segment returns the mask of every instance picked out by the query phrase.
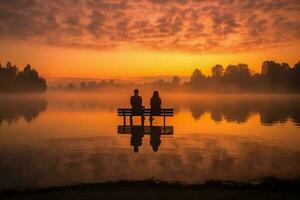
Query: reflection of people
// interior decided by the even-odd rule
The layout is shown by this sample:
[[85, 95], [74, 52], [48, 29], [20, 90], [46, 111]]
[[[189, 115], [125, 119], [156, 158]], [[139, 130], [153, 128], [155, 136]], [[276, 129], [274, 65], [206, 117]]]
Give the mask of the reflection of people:
[[158, 91], [154, 91], [150, 101], [151, 111], [151, 115], [153, 116], [160, 115], [161, 111], [161, 97], [160, 99]]
[[138, 115], [142, 113], [142, 98], [143, 97], [139, 96], [139, 90], [137, 89], [134, 90], [134, 95], [130, 98], [130, 102], [132, 107], [133, 113], [134, 115]]
[[131, 129], [131, 146], [135, 147], [134, 148], [134, 152], [137, 153], [139, 150], [139, 148], [142, 144], [143, 131], [143, 127], [141, 126], [132, 126]]
[[151, 145], [154, 152], [157, 152], [161, 143], [160, 136], [161, 138], [161, 127], [159, 126], [152, 126], [150, 129], [150, 145]]

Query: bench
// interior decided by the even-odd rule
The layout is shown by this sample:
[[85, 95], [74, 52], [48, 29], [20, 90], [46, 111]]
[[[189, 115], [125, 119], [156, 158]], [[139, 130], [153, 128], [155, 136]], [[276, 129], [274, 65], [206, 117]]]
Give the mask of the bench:
[[132, 131], [136, 129], [142, 129], [143, 134], [146, 135], [150, 135], [153, 129], [157, 131], [158, 130], [159, 130], [161, 135], [173, 135], [173, 126], [135, 126], [123, 125], [119, 125], [118, 128], [118, 134], [132, 134]]
[[131, 120], [133, 116], [141, 116], [142, 118], [142, 123], [143, 121], [145, 116], [150, 116], [150, 123], [152, 123], [151, 117], [152, 118], [154, 116], [160, 116], [164, 117], [164, 127], [165, 125], [165, 119], [166, 117], [170, 117], [174, 116], [174, 109], [172, 108], [163, 108], [161, 109], [161, 113], [158, 115], [151, 115], [151, 109], [149, 108], [142, 108], [141, 110], [141, 114], [137, 114], [133, 113], [133, 109], [129, 108], [118, 108], [118, 116], [123, 116], [123, 121], [125, 126], [126, 124], [126, 116], [130, 116], [130, 118]]

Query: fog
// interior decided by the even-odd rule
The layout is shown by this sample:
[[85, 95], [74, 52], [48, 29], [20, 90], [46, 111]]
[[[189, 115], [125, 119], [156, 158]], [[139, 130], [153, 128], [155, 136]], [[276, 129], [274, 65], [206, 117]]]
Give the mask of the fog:
[[[239, 123], [246, 122], [252, 114], [258, 114], [263, 125], [271, 125], [275, 123], [284, 123], [290, 120], [297, 125], [300, 125], [300, 95], [282, 94], [192, 94], [188, 93], [160, 92], [160, 96], [162, 100], [162, 107], [167, 108], [174, 108], [175, 114], [181, 112], [182, 110], [190, 112], [194, 119], [197, 120], [206, 113], [210, 113], [212, 120], [219, 122], [223, 120]], [[134, 94], [131, 89], [115, 90], [108, 92], [101, 91], [97, 92], [87, 92], [71, 91], [73, 92], [52, 91], [42, 94], [4, 95], [0, 95], [0, 123], [5, 122], [12, 123], [22, 117], [29, 122], [37, 118], [39, 114], [47, 110], [61, 110], [99, 112], [103, 111], [116, 112], [117, 108], [124, 107], [130, 107], [130, 97]], [[143, 99], [143, 105], [149, 108], [152, 89], [145, 90], [141, 89], [140, 94]]]

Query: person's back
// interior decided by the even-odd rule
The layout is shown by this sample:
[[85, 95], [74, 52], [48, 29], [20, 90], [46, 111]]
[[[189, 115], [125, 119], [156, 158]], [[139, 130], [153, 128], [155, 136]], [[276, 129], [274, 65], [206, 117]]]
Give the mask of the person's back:
[[132, 109], [133, 109], [137, 110], [142, 108], [142, 98], [139, 96], [134, 96], [136, 95], [132, 96], [130, 100], [131, 102]]
[[134, 94], [130, 99], [130, 101], [134, 114], [137, 114], [141, 112], [142, 110], [142, 97], [139, 96], [138, 93], [139, 95], [139, 90], [137, 89], [134, 90]]
[[150, 102], [151, 110], [151, 114], [154, 115], [160, 115], [161, 111], [161, 99], [160, 99], [158, 91], [154, 91], [153, 96], [151, 98]]

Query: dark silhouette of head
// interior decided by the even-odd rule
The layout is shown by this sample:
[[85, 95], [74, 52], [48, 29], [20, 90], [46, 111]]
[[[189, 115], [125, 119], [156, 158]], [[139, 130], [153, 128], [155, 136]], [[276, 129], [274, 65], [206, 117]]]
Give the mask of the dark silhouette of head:
[[138, 96], [137, 95], [139, 94], [139, 90], [138, 89], [134, 89], [134, 95]]
[[159, 92], [158, 91], [154, 91], [153, 93], [153, 97], [159, 97]]
[[152, 146], [153, 151], [156, 152], [158, 151], [159, 146]]

